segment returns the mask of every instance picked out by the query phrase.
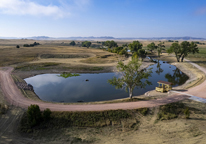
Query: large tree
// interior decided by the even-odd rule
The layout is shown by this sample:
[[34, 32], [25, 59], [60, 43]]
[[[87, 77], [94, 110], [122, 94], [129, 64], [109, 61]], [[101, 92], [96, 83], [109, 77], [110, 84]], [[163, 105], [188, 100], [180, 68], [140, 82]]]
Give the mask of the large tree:
[[82, 47], [85, 47], [89, 48], [91, 46], [91, 42], [89, 41], [86, 41], [82, 42]]
[[75, 41], [72, 41], [70, 44], [70, 45], [75, 46], [76, 45]]
[[172, 53], [174, 52], [176, 56], [178, 63], [180, 58], [181, 58], [181, 62], [183, 62], [184, 58], [188, 56], [189, 53], [193, 53], [194, 54], [199, 52], [199, 50], [197, 46], [198, 45], [193, 42], [190, 43], [186, 41], [183, 41], [180, 45], [177, 43], [173, 43], [171, 47], [167, 50], [168, 53]]
[[157, 49], [157, 47], [153, 41], [152, 43], [151, 43], [147, 45], [149, 51], [150, 49], [151, 53], [153, 50]]
[[145, 88], [145, 86], [150, 85], [152, 83], [147, 80], [151, 75], [152, 72], [151, 69], [144, 69], [140, 70], [141, 63], [139, 62], [137, 58], [133, 58], [126, 66], [121, 60], [118, 64], [117, 67], [118, 72], [120, 75], [120, 77], [113, 77], [112, 79], [108, 80], [109, 83], [115, 86], [116, 86], [117, 89], [121, 88], [125, 88], [126, 91], [130, 90], [129, 91], [129, 96], [131, 99], [133, 95], [133, 91], [135, 87], [140, 88]]
[[118, 47], [117, 43], [116, 42], [112, 40], [113, 41], [108, 41], [104, 42], [104, 46], [105, 46], [109, 47], [107, 48]]
[[143, 45], [138, 41], [133, 41], [133, 43], [130, 43], [128, 46], [130, 50], [132, 53], [137, 52], [138, 52], [139, 49], [143, 49], [142, 48]]
[[142, 60], [142, 62], [145, 57], [146, 59], [147, 52], [143, 49], [139, 49], [137, 54]]
[[180, 54], [181, 58], [181, 62], [183, 62], [184, 58], [184, 57], [188, 56], [189, 53], [194, 53], [192, 54], [199, 53], [199, 48], [198, 50], [197, 44], [196, 44], [193, 42], [190, 43], [186, 41], [185, 41], [181, 43], [181, 56]]
[[167, 51], [169, 53], [173, 53], [174, 51], [177, 61], [179, 62], [180, 57], [181, 55], [180, 56], [181, 50], [180, 44], [176, 42], [177, 43], [173, 43]]
[[163, 43], [159, 43], [157, 47], [158, 57], [160, 57], [160, 53], [161, 55], [163, 48], [164, 50], [165, 45], [164, 47]]

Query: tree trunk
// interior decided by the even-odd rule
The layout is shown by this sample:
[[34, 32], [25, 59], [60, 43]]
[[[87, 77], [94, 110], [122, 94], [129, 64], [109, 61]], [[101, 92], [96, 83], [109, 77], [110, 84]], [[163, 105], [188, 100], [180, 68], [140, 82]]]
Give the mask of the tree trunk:
[[129, 95], [130, 99], [132, 99], [133, 93], [132, 89], [130, 87], [129, 90]]
[[184, 54], [181, 59], [181, 62], [183, 62], [184, 56]]
[[179, 58], [180, 57], [176, 56], [177, 62], [179, 62]]

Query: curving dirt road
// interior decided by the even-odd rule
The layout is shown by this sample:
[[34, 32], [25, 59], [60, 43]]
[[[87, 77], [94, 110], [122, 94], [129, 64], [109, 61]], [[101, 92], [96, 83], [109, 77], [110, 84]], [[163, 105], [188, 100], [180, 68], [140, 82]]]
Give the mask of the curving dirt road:
[[[155, 100], [146, 101], [130, 102], [121, 103], [105, 104], [95, 104], [67, 105], [63, 105], [51, 103], [46, 103], [39, 101], [35, 101], [24, 97], [20, 90], [18, 89], [11, 76], [11, 73], [13, 69], [12, 67], [4, 67], [0, 69], [0, 82], [2, 89], [3, 92], [6, 99], [10, 104], [18, 106], [24, 108], [26, 108], [32, 104], [36, 104], [39, 105], [42, 110], [48, 108], [52, 110], [53, 111], [102, 111], [106, 110], [127, 109], [134, 109], [146, 107], [153, 107], [170, 103], [182, 100], [189, 98], [189, 96], [182, 94], [175, 94], [162, 98]], [[206, 81], [203, 82], [203, 83], [197, 86], [190, 89], [185, 93], [193, 95], [203, 98], [206, 98], [206, 94], [205, 96], [206, 91], [205, 86], [206, 88]], [[206, 74], [206, 69], [201, 67], [200, 66], [193, 63], [190, 64], [192, 64], [201, 70]]]

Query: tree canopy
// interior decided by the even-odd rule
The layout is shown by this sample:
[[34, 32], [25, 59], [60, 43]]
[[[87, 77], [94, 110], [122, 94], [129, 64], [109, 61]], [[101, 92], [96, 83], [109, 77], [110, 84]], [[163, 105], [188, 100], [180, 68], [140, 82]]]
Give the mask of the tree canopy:
[[117, 43], [116, 42], [112, 40], [113, 41], [108, 41], [104, 42], [104, 44], [102, 45], [109, 47], [107, 48], [118, 47]]
[[27, 113], [28, 121], [30, 125], [30, 126], [34, 126], [40, 123], [40, 122], [42, 118], [41, 112], [39, 106], [37, 105], [30, 105], [28, 108]]
[[133, 41], [133, 43], [130, 43], [128, 46], [130, 50], [132, 53], [137, 52], [138, 52], [139, 49], [143, 49], [142, 48], [143, 45], [138, 41]]
[[116, 86], [117, 89], [121, 88], [125, 88], [126, 91], [130, 90], [129, 91], [129, 96], [131, 99], [133, 95], [133, 91], [135, 87], [140, 88], [144, 88], [148, 85], [152, 85], [150, 84], [152, 83], [147, 80], [151, 75], [152, 72], [151, 69], [147, 70], [148, 69], [144, 69], [140, 70], [141, 63], [137, 60], [139, 59], [133, 58], [126, 66], [122, 61], [118, 62], [117, 69], [120, 76], [119, 78], [115, 77], [112, 77], [114, 78], [108, 80], [109, 83], [115, 86]]
[[75, 41], [72, 41], [70, 44], [70, 45], [75, 46], [76, 45]]
[[121, 46], [123, 47], [128, 47], [128, 44], [126, 43]]
[[189, 43], [191, 42], [184, 41], [180, 44], [176, 43], [173, 43], [171, 47], [166, 51], [169, 53], [173, 53], [174, 51], [177, 60], [179, 63], [181, 57], [181, 62], [183, 62], [184, 58], [188, 56], [188, 54], [192, 53], [193, 54], [198, 53], [199, 51], [198, 47], [196, 46], [198, 45], [193, 42]]
[[138, 56], [143, 60], [145, 57], [146, 59], [147, 52], [143, 49], [139, 49], [138, 52]]
[[86, 41], [82, 42], [82, 47], [85, 47], [89, 48], [91, 46], [91, 42], [89, 41]]
[[163, 48], [164, 50], [165, 45], [164, 47], [163, 43], [159, 43], [157, 47], [158, 57], [160, 57], [160, 53], [161, 55]]
[[151, 53], [153, 50], [157, 49], [157, 47], [153, 41], [152, 43], [151, 43], [147, 45], [149, 51], [150, 49]]
[[181, 56], [180, 55], [181, 49], [180, 48], [180, 44], [178, 43], [173, 43], [169, 49], [166, 51], [169, 53], [173, 53], [174, 52], [177, 60], [179, 63], [179, 60]]

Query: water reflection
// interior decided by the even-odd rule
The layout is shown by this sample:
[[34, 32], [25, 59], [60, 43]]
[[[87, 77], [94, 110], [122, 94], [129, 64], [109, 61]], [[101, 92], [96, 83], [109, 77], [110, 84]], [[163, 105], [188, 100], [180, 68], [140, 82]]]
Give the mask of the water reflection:
[[155, 72], [159, 75], [163, 72], [163, 68], [162, 70], [161, 65], [158, 59], [157, 66], [157, 70]]
[[[35, 93], [44, 101], [61, 102], [75, 102], [82, 101], [87, 102], [98, 101], [111, 100], [116, 99], [125, 98], [129, 96], [127, 92], [123, 89], [115, 89], [115, 86], [110, 85], [107, 81], [117, 74], [113, 73], [109, 73], [89, 74], [83, 74], [79, 75], [79, 74], [64, 73], [62, 74], [47, 74], [39, 75], [29, 78], [25, 79], [26, 82], [33, 85]], [[183, 84], [188, 78], [187, 76], [174, 66], [169, 64], [162, 61], [160, 61], [157, 63], [152, 65], [147, 68], [148, 69], [152, 68], [152, 73], [150, 78], [148, 80], [153, 84], [141, 89], [134, 89], [133, 94], [135, 96], [143, 94], [148, 91], [153, 90], [158, 86], [157, 81], [161, 80], [166, 81], [172, 82], [175, 86]], [[88, 81], [84, 80], [88, 79]]]
[[173, 74], [167, 73], [165, 76], [165, 78], [169, 81], [167, 82], [171, 82], [173, 86], [174, 85], [181, 85], [185, 83], [185, 82], [189, 77], [181, 72], [177, 67], [174, 71], [173, 69], [174, 73]]
[[73, 74], [71, 73], [64, 72], [61, 74], [57, 76], [65, 78], [72, 77], [80, 76], [80, 74], [74, 73]]

